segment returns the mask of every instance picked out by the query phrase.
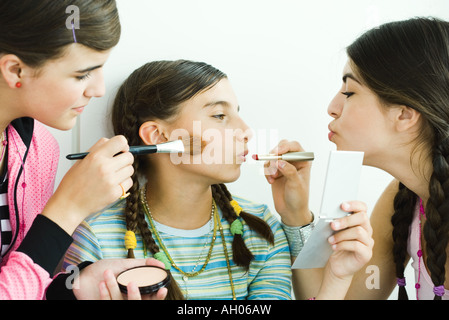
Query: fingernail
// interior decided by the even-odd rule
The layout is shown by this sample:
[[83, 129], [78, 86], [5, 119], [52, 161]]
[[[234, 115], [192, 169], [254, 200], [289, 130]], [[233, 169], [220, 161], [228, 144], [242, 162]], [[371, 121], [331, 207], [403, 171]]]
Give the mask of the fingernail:
[[349, 203], [345, 202], [343, 202], [342, 205], [341, 204], [343, 210], [349, 210], [350, 208], [350, 207]]
[[332, 236], [328, 238], [329, 243], [332, 244], [333, 244], [335, 240], [334, 236]]
[[277, 163], [278, 168], [282, 169], [283, 168], [285, 167], [286, 163], [285, 161], [279, 160]]
[[105, 280], [108, 280], [115, 279], [115, 277], [112, 271], [113, 270], [109, 270], [109, 269], [105, 271], [104, 276]]
[[333, 221], [332, 224], [334, 229], [337, 230], [340, 228], [340, 222], [338, 221]]

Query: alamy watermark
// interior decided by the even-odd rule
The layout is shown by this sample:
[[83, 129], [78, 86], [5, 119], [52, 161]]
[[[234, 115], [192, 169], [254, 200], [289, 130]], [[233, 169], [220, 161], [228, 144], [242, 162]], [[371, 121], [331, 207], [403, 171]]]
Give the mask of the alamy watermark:
[[74, 29], [80, 29], [80, 11], [78, 6], [74, 5], [69, 5], [66, 9], [66, 13], [71, 15], [67, 17], [65, 25], [67, 29], [71, 30]]
[[66, 268], [66, 272], [71, 274], [66, 278], [65, 284], [66, 288], [70, 290], [75, 289], [80, 289], [80, 279], [79, 281], [80, 270], [78, 266], [74, 265], [70, 265]]
[[380, 270], [378, 266], [374, 265], [369, 265], [365, 270], [365, 274], [369, 274], [365, 280], [365, 284], [366, 288], [370, 290], [375, 289], [380, 289]]
[[[252, 165], [256, 164], [260, 166], [260, 173], [264, 175], [275, 173], [270, 171], [274, 168], [264, 166], [252, 159], [251, 154], [257, 153], [262, 154], [267, 154], [278, 144], [280, 135], [278, 129], [260, 129], [256, 130], [250, 129], [243, 130], [238, 128], [233, 129], [229, 128], [224, 129], [212, 128], [202, 129], [201, 121], [193, 121], [192, 131], [184, 128], [179, 128], [172, 131], [167, 141], [184, 140], [187, 152], [183, 153], [170, 153], [170, 160], [174, 165], [187, 164], [202, 164], [207, 165], [222, 164], [229, 165], [247, 163], [247, 165]], [[189, 138], [194, 138], [190, 141], [193, 145], [189, 145]], [[201, 140], [200, 144], [197, 140]]]

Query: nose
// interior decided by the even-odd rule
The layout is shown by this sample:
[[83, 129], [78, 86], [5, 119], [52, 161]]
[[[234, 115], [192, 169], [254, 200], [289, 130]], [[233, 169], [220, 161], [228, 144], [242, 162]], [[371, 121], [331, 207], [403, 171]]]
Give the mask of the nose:
[[105, 93], [105, 86], [103, 72], [101, 68], [100, 68], [94, 71], [96, 76], [92, 76], [85, 90], [84, 95], [89, 98], [96, 97], [102, 97]]
[[248, 141], [252, 139], [253, 135], [254, 135], [251, 129], [243, 120], [244, 119], [239, 118], [240, 124], [238, 127], [238, 129], [236, 131], [236, 138], [240, 141], [244, 141], [242, 142], [248, 143]]
[[330, 116], [334, 118], [338, 118], [341, 114], [344, 103], [344, 97], [342, 94], [338, 93], [337, 93], [333, 99], [331, 101], [328, 107], [327, 111]]

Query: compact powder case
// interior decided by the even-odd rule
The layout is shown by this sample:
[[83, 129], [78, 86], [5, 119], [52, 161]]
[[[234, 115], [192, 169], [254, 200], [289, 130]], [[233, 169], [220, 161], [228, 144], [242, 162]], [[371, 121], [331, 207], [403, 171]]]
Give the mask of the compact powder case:
[[117, 281], [120, 289], [122, 293], [127, 293], [127, 284], [132, 281], [138, 286], [141, 294], [149, 294], [156, 293], [159, 289], [167, 286], [170, 282], [170, 278], [168, 272], [164, 269], [159, 267], [151, 266], [141, 266], [126, 270], [121, 273], [117, 276]]

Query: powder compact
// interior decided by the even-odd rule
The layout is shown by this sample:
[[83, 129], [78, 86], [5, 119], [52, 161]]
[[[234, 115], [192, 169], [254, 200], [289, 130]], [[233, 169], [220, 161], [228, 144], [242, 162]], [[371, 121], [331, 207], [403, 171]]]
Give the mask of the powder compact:
[[159, 289], [167, 286], [170, 282], [170, 278], [168, 272], [164, 269], [159, 267], [151, 266], [141, 266], [126, 270], [121, 273], [117, 276], [117, 281], [120, 289], [122, 293], [127, 293], [127, 286], [129, 282], [135, 283], [139, 288], [140, 294], [149, 294], [156, 293]]

